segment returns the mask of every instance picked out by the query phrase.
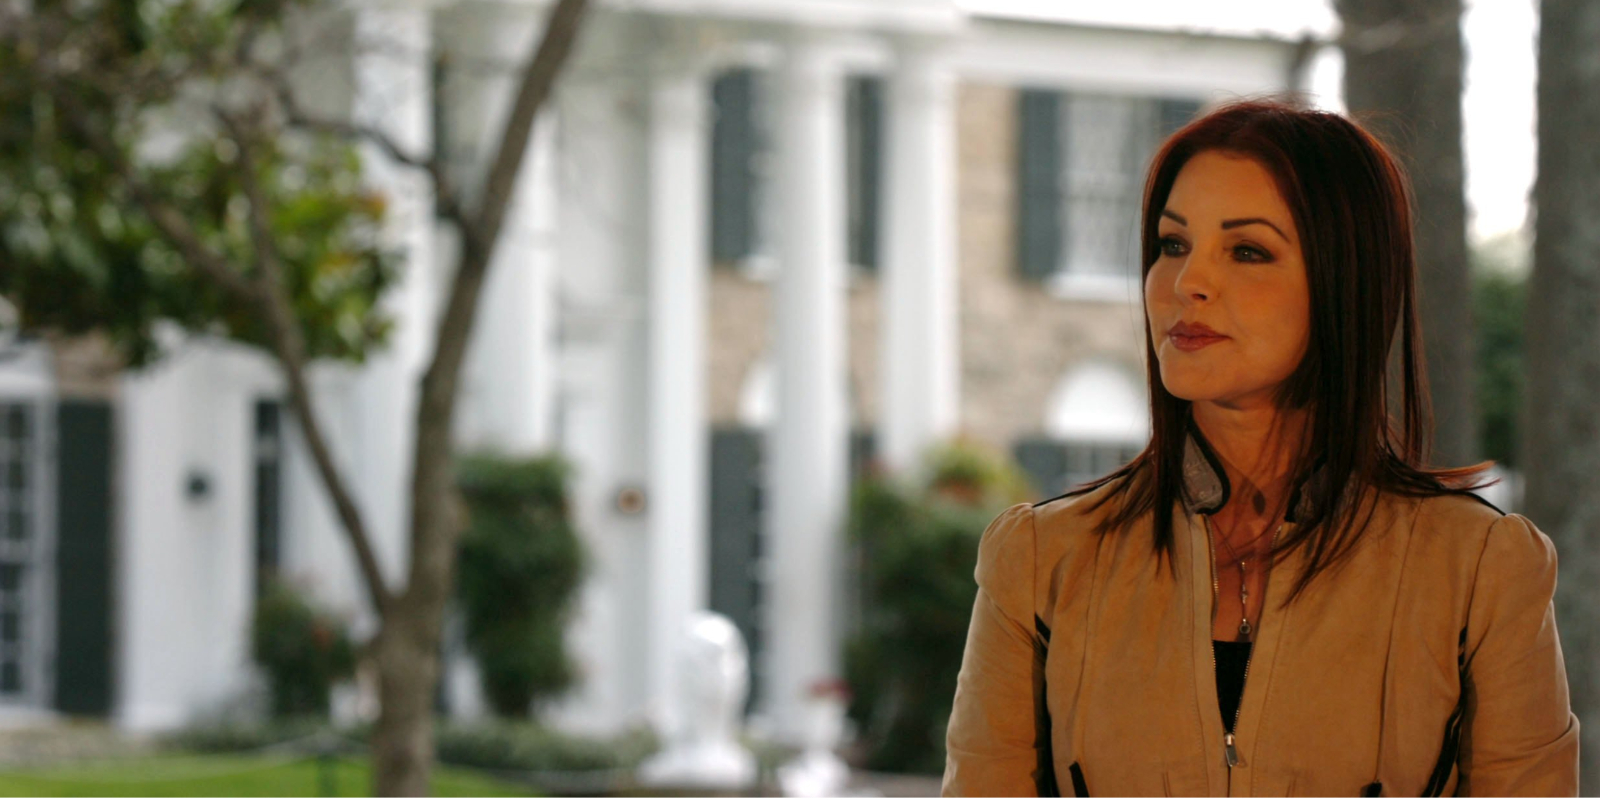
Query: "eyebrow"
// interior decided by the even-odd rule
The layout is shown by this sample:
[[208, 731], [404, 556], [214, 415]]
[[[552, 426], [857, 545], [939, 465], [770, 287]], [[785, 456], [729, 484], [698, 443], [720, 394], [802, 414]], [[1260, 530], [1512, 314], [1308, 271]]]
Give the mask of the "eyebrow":
[[[1221, 223], [1221, 228], [1225, 230], [1252, 224], [1261, 224], [1272, 228], [1286, 243], [1292, 240], [1275, 224], [1263, 218], [1253, 217], [1240, 219], [1226, 220]], [[1160, 215], [1174, 220], [1180, 224], [1187, 226], [1188, 222], [1184, 217], [1168, 209], [1163, 209]]]

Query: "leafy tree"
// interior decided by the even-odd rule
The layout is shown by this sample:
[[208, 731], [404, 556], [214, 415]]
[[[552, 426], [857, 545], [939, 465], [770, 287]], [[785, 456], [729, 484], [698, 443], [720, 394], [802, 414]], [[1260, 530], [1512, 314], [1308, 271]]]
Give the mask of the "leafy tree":
[[[484, 281], [533, 123], [571, 50], [587, 1], [558, 0], [550, 10], [536, 51], [527, 59], [485, 177], [468, 197], [450, 180], [442, 153], [415, 152], [360, 120], [318, 118], [304, 108], [286, 75], [302, 52], [284, 24], [311, 0], [36, 0], [30, 3], [0, 3], [0, 286], [28, 328], [108, 332], [130, 365], [146, 363], [160, 356], [156, 325], [165, 322], [263, 347], [281, 367], [300, 430], [351, 546], [380, 626], [369, 646], [379, 678], [380, 715], [372, 734], [377, 794], [424, 795], [432, 762], [432, 696], [437, 680], [440, 631], [464, 517], [451, 470], [450, 438], [460, 373]], [[429, 177], [440, 215], [457, 229], [461, 248], [420, 387], [411, 475], [409, 573], [393, 586], [380, 571], [365, 520], [335, 462], [306, 377], [307, 362], [324, 357], [359, 361], [391, 329], [376, 302], [393, 280], [398, 254], [385, 252], [378, 237], [386, 200], [362, 185], [362, 146]]]

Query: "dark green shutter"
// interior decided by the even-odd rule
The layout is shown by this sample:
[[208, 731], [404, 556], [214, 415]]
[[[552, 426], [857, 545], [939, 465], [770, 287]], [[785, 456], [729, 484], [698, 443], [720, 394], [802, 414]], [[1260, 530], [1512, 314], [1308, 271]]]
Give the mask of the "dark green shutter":
[[1032, 437], [1017, 441], [1012, 448], [1018, 464], [1030, 478], [1037, 495], [1042, 499], [1054, 497], [1066, 491], [1067, 461], [1066, 446], [1060, 441], [1043, 437]]
[[875, 76], [854, 76], [849, 81], [847, 118], [853, 123], [849, 132], [850, 142], [849, 206], [848, 217], [850, 222], [849, 243], [851, 263], [875, 272], [878, 266], [883, 150], [883, 80]]
[[1065, 160], [1060, 114], [1062, 96], [1058, 91], [1025, 89], [1020, 92], [1019, 107], [1018, 185], [1016, 217], [1017, 233], [1017, 261], [1020, 274], [1031, 279], [1044, 279], [1059, 270], [1064, 245], [1063, 226], [1062, 170]]
[[1159, 139], [1164, 140], [1193, 119], [1198, 113], [1201, 107], [1201, 102], [1189, 99], [1161, 99], [1159, 103], [1158, 117], [1159, 121]]
[[113, 587], [111, 540], [111, 458], [112, 416], [109, 404], [98, 401], [63, 400], [57, 407], [57, 608], [55, 708], [66, 714], [104, 716], [110, 714], [112, 685], [112, 609]]
[[281, 523], [281, 462], [283, 446], [282, 419], [283, 403], [273, 400], [260, 400], [255, 403], [254, 424], [255, 522], [254, 526], [256, 598], [262, 598], [271, 582], [279, 577], [282, 560]]
[[747, 709], [764, 689], [765, 679], [763, 623], [760, 614], [763, 592], [762, 576], [758, 572], [762, 554], [762, 493], [763, 489], [762, 432], [754, 428], [716, 428], [712, 432], [710, 464], [710, 609], [732, 620], [745, 639], [751, 673]]
[[757, 74], [753, 69], [741, 68], [723, 73], [713, 81], [712, 100], [715, 114], [711, 139], [711, 251], [713, 263], [724, 264], [737, 262], [751, 255], [755, 245], [756, 225], [754, 161], [759, 148], [758, 131], [755, 118], [755, 94], [757, 90]]

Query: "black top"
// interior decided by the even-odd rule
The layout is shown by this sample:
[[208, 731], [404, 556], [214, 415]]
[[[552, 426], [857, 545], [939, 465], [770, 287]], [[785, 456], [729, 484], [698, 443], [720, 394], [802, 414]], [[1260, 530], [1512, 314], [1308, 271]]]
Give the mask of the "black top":
[[1246, 668], [1251, 654], [1252, 642], [1233, 642], [1213, 640], [1216, 670], [1217, 691], [1219, 706], [1226, 730], [1232, 732], [1242, 693]]

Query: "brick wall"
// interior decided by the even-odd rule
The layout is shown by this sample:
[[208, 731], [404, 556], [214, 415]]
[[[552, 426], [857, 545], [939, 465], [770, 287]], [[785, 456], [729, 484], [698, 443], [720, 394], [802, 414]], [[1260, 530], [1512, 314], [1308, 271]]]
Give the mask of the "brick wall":
[[[1051, 391], [1074, 364], [1092, 357], [1120, 362], [1134, 375], [1143, 375], [1140, 310], [1131, 304], [1063, 299], [1018, 276], [1014, 261], [1014, 210], [1016, 194], [1016, 92], [1012, 87], [966, 84], [958, 92], [958, 249], [961, 380], [960, 424], [965, 434], [1008, 453], [1015, 439], [1042, 432]], [[711, 418], [714, 424], [732, 424], [737, 420], [739, 396], [745, 377], [770, 346], [770, 284], [723, 267], [713, 270], [709, 313]], [[876, 277], [855, 275], [849, 289], [848, 342], [853, 410], [860, 425], [870, 425], [877, 419], [878, 289]]]

